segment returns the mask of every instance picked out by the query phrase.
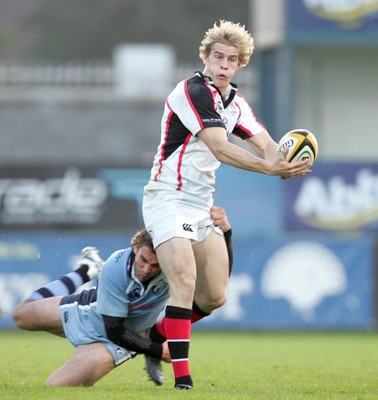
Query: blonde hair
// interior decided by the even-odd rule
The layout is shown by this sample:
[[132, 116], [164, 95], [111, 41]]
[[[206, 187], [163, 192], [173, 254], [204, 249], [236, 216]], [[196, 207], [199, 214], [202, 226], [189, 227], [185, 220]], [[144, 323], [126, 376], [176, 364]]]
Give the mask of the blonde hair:
[[220, 20], [218, 26], [216, 22], [213, 27], [207, 30], [199, 48], [199, 56], [204, 61], [209, 55], [212, 49], [213, 44], [220, 43], [237, 48], [239, 52], [238, 57], [238, 64], [239, 68], [243, 68], [248, 64], [254, 49], [254, 43], [253, 38], [249, 32], [242, 26], [238, 23], [234, 23], [229, 21]]

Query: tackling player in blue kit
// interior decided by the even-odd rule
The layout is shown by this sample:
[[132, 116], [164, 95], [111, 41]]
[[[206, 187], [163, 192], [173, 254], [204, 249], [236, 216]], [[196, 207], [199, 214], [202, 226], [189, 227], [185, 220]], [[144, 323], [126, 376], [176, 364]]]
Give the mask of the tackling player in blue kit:
[[[90, 247], [83, 249], [78, 269], [35, 291], [15, 309], [13, 316], [17, 326], [23, 329], [35, 331], [45, 331], [67, 338], [76, 347], [76, 351], [70, 360], [47, 379], [46, 386], [91, 386], [114, 368], [139, 353], [145, 354], [169, 362], [170, 358], [166, 343], [154, 343], [140, 335], [155, 322], [159, 314], [163, 310], [169, 295], [168, 285], [164, 276], [161, 272], [150, 238], [145, 229], [135, 234], [131, 242], [131, 247], [114, 252], [104, 264], [95, 248]], [[84, 290], [76, 295], [72, 293], [82, 284], [96, 277], [101, 269], [97, 287]]]
[[[82, 250], [82, 255], [77, 269], [69, 273], [31, 293], [29, 297], [16, 308], [13, 314], [14, 320], [19, 328], [34, 331], [45, 331], [68, 339], [77, 348], [71, 359], [48, 378], [46, 386], [91, 386], [113, 369], [138, 354], [144, 354], [147, 358], [147, 371], [150, 377], [155, 383], [160, 384], [162, 379], [160, 361], [171, 362], [168, 346], [165, 340], [152, 341], [144, 336], [145, 331], [153, 326], [164, 309], [169, 296], [168, 284], [159, 266], [150, 235], [143, 229], [135, 234], [131, 241], [131, 247], [114, 252], [105, 262], [101, 259], [96, 248], [88, 247]], [[231, 228], [223, 208], [214, 206], [212, 214], [215, 222], [223, 230], [228, 231], [226, 238], [230, 253], [230, 269], [232, 264]], [[87, 282], [98, 277], [97, 286], [77, 292], [78, 288]]]

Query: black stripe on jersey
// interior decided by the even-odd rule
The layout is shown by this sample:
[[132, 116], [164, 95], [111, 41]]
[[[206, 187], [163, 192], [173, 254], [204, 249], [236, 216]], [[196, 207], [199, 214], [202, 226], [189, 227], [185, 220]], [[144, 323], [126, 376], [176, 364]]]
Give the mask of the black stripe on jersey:
[[[225, 126], [221, 120], [220, 116], [214, 107], [212, 95], [211, 91], [206, 85], [205, 79], [201, 76], [196, 75], [185, 82], [186, 94], [189, 98], [188, 100], [191, 102], [199, 117], [203, 128], [212, 127], [221, 127], [225, 128]], [[166, 141], [164, 145], [164, 160], [168, 159], [176, 150], [186, 142], [187, 136], [191, 134], [181, 121], [177, 114], [171, 111], [166, 122]]]
[[130, 279], [132, 275], [132, 268], [135, 258], [135, 254], [133, 250], [130, 254], [129, 258], [128, 258], [126, 267], [127, 269], [127, 274]]
[[252, 137], [252, 133], [242, 127], [241, 125], [236, 125], [232, 133], [233, 134], [236, 136], [237, 136], [243, 140], [247, 139]]
[[164, 145], [164, 159], [168, 159], [170, 155], [174, 153], [177, 148], [184, 144], [187, 136], [190, 133], [175, 113], [171, 112], [169, 118], [166, 122], [166, 128], [167, 136], [166, 134], [167, 139]]
[[212, 94], [210, 89], [205, 81], [206, 80], [196, 75], [187, 81], [187, 94], [189, 95], [190, 99], [202, 122], [204, 128], [211, 127], [225, 127], [218, 112], [216, 111]]

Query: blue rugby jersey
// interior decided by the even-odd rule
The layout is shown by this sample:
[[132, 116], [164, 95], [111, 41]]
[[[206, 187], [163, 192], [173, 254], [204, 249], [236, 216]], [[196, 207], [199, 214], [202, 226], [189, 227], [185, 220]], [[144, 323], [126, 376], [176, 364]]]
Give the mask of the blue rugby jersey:
[[136, 332], [141, 331], [153, 325], [161, 312], [164, 308], [169, 296], [169, 289], [167, 281], [162, 273], [159, 274], [150, 281], [146, 288], [137, 278], [133, 267], [134, 257], [133, 249], [129, 248], [114, 252], [109, 258], [102, 269], [98, 281], [97, 288], [92, 288], [75, 295], [67, 296], [61, 301], [61, 306], [65, 307], [69, 306], [76, 307], [80, 315], [80, 319], [90, 321], [99, 334], [106, 337], [106, 333], [104, 323], [101, 314], [117, 317], [125, 317], [124, 326]]

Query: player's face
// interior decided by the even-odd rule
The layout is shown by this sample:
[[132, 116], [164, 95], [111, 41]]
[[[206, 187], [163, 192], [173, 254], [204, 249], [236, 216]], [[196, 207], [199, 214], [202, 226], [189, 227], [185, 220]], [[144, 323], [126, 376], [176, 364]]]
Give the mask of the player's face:
[[232, 46], [227, 45], [220, 43], [215, 43], [208, 57], [204, 62], [205, 66], [204, 74], [211, 77], [214, 83], [218, 88], [221, 92], [227, 89], [236, 71], [239, 69], [238, 64], [238, 49]]
[[135, 269], [137, 278], [142, 282], [148, 281], [159, 273], [160, 273], [160, 268], [156, 254], [150, 250], [148, 246], [143, 246], [136, 251], [135, 252]]

